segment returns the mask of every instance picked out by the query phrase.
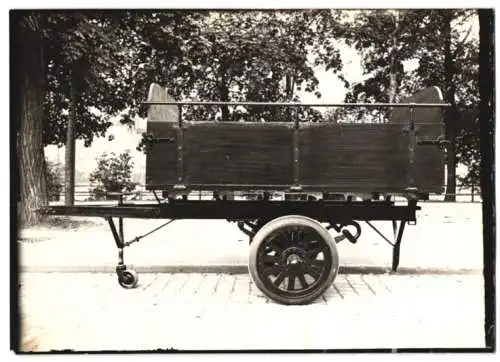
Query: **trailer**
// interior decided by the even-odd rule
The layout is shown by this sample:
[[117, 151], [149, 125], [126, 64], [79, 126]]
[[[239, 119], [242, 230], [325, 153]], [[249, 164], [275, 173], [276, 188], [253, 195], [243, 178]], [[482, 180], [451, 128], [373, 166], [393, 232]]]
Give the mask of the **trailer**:
[[[392, 270], [397, 271], [402, 239], [406, 224], [415, 225], [419, 201], [444, 191], [444, 149], [447, 143], [443, 136], [442, 112], [446, 105], [438, 87], [424, 89], [400, 103], [315, 104], [246, 102], [179, 102], [171, 98], [165, 88], [152, 83], [146, 103], [147, 107], [146, 189], [154, 194], [155, 201], [143, 203], [125, 202], [121, 194], [116, 205], [45, 206], [41, 211], [45, 214], [101, 217], [107, 220], [118, 251], [117, 275], [119, 284], [125, 288], [134, 288], [138, 282], [137, 273], [126, 266], [123, 249], [179, 219], [221, 219], [236, 223], [249, 239], [249, 274], [261, 292], [277, 303], [292, 305], [309, 303], [321, 296], [334, 281], [339, 269], [339, 257], [336, 244], [344, 240], [355, 244], [361, 236], [361, 221], [372, 228], [393, 247]], [[285, 122], [245, 122], [188, 120], [183, 118], [184, 108], [197, 106], [283, 107], [290, 110], [290, 119]], [[392, 109], [390, 119], [384, 123], [343, 123], [302, 121], [292, 115], [295, 108], [314, 107], [388, 107]], [[165, 223], [147, 233], [127, 240], [122, 229], [125, 218], [165, 219]], [[390, 239], [371, 223], [380, 220], [392, 222], [393, 234]], [[188, 197], [192, 191], [211, 192], [211, 200], [193, 200]], [[251, 199], [239, 199], [231, 196], [239, 192], [250, 192], [257, 197]], [[276, 192], [303, 197], [277, 199], [272, 196]], [[403, 198], [405, 202], [396, 202], [396, 197]]]

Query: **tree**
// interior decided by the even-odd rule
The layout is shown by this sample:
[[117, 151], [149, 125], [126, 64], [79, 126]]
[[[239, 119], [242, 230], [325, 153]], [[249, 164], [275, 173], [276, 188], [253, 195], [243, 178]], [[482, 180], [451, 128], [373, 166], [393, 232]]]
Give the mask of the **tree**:
[[111, 154], [103, 153], [97, 160], [97, 168], [90, 174], [89, 179], [93, 188], [89, 190], [94, 200], [111, 199], [116, 199], [116, 195], [108, 195], [108, 193], [122, 193], [131, 192], [138, 184], [134, 182], [131, 179], [133, 167], [133, 162], [129, 150], [118, 155], [112, 152]]
[[417, 55], [420, 59], [420, 66], [415, 70], [415, 74], [421, 81], [423, 86], [435, 85], [437, 84], [441, 87], [445, 101], [452, 105], [445, 113], [445, 137], [451, 142], [447, 150], [447, 184], [445, 201], [455, 201], [456, 185], [456, 164], [461, 162], [469, 166], [468, 179], [474, 182], [475, 165], [479, 163], [479, 146], [478, 107], [479, 96], [478, 79], [478, 54], [479, 48], [477, 40], [471, 37], [472, 24], [463, 31], [458, 30], [462, 27], [476, 15], [473, 11], [465, 10], [433, 10], [428, 13], [429, 20], [428, 31], [420, 37], [429, 46], [425, 49], [420, 49]]
[[[348, 91], [345, 98], [345, 102], [380, 102], [384, 103], [395, 102], [405, 94], [402, 84], [409, 81], [405, 78], [404, 65], [405, 61], [413, 58], [416, 51], [421, 45], [418, 40], [418, 28], [424, 23], [425, 15], [421, 11], [413, 10], [375, 10], [371, 11], [359, 11], [351, 13], [352, 17], [344, 21], [341, 27], [337, 29], [339, 41], [351, 46], [359, 52], [362, 58], [363, 75], [366, 79], [362, 82], [350, 84], [348, 74], [343, 74]], [[339, 108], [335, 116], [338, 120], [347, 120], [361, 122], [379, 122], [389, 117], [390, 108], [375, 109], [353, 108]]]
[[45, 78], [44, 49], [42, 39], [42, 21], [36, 13], [25, 13], [11, 12], [12, 40], [12, 53], [16, 63], [12, 85], [13, 111], [13, 122], [16, 129], [16, 143], [17, 163], [20, 181], [19, 200], [19, 217], [21, 223], [30, 225], [39, 221], [41, 217], [35, 210], [46, 205], [48, 201], [45, 172], [45, 162], [43, 148], [43, 110], [42, 103], [45, 87]]
[[48, 25], [46, 29], [46, 59], [48, 66], [47, 74], [49, 87], [45, 97], [45, 114], [48, 121], [46, 125], [46, 144], [66, 145], [65, 152], [65, 194], [65, 203], [72, 205], [74, 200], [75, 138], [83, 138], [88, 147], [96, 134], [102, 136], [110, 125], [109, 117], [123, 110], [125, 106], [123, 90], [127, 88], [127, 78], [121, 75], [128, 53], [117, 51], [116, 45], [123, 36], [123, 30], [107, 17], [98, 12], [90, 13], [75, 12], [71, 14], [54, 12], [46, 16]]
[[[17, 146], [19, 157], [19, 171], [21, 183], [20, 202], [20, 220], [30, 225], [40, 220], [40, 216], [35, 210], [47, 203], [47, 194], [43, 145], [51, 143], [59, 136], [58, 128], [54, 126], [54, 121], [60, 122], [64, 114], [57, 106], [58, 97], [65, 97], [61, 85], [67, 85], [64, 78], [68, 75], [60, 68], [67, 63], [72, 67], [72, 89], [74, 89], [77, 78], [74, 71], [78, 68], [73, 66], [74, 62], [70, 61], [69, 54], [75, 56], [74, 42], [58, 38], [64, 34], [64, 22], [72, 20], [71, 16], [66, 14], [54, 14], [43, 12], [17, 12], [11, 12], [11, 22], [13, 30], [13, 53], [16, 60], [13, 97], [16, 116], [14, 122], [18, 126], [17, 141]], [[74, 101], [71, 114], [76, 115]]]
[[[466, 10], [400, 10], [395, 12], [377, 11], [359, 11], [343, 30], [342, 37], [346, 43], [355, 47], [361, 54], [366, 81], [351, 85], [346, 97], [346, 102], [385, 102], [396, 101], [426, 87], [437, 86], [443, 91], [445, 101], [452, 104], [451, 109], [445, 113], [445, 133], [451, 144], [447, 151], [447, 179], [446, 200], [455, 201], [456, 175], [457, 160], [469, 166], [469, 173], [473, 174], [479, 159], [477, 144], [478, 140], [477, 113], [474, 109], [477, 104], [478, 95], [477, 80], [477, 42], [470, 36], [471, 30], [470, 26], [465, 32], [460, 30], [470, 20], [474, 13]], [[335, 119], [375, 122], [387, 120], [390, 109], [378, 110], [361, 109], [342, 109], [332, 116]], [[418, 67], [412, 71], [405, 71], [404, 66], [405, 62], [418, 60]]]
[[[87, 147], [95, 137], [103, 136], [110, 125], [109, 116], [121, 114], [123, 123], [132, 124], [136, 115], [144, 115], [145, 109], [139, 106], [151, 82], [162, 83], [177, 99], [226, 100], [295, 100], [300, 89], [315, 93], [318, 85], [306, 49], [313, 47], [323, 48], [330, 57], [330, 67], [334, 72], [340, 69], [340, 56], [318, 29], [336, 22], [336, 12], [319, 10], [315, 11], [217, 13], [204, 11], [193, 12], [177, 11], [152, 12], [148, 11], [96, 11], [11, 13], [17, 18], [36, 19], [27, 22], [29, 31], [18, 35], [32, 37], [16, 41], [20, 50], [17, 54], [26, 62], [17, 74], [36, 84], [17, 90], [17, 106], [33, 116], [29, 121], [18, 119], [20, 126], [19, 139], [23, 147], [28, 149], [19, 163], [24, 190], [20, 196], [30, 207], [23, 207], [23, 215], [38, 219], [32, 211], [46, 202], [43, 172], [43, 145], [53, 144], [61, 146], [68, 143], [68, 182], [73, 178], [73, 137], [84, 140]], [[278, 109], [216, 109], [202, 110], [193, 108], [186, 111], [185, 119], [215, 119], [234, 120], [244, 116], [247, 120], [288, 120], [288, 114]], [[297, 109], [298, 116], [304, 119], [322, 120], [320, 113], [306, 107]], [[21, 106], [21, 100], [30, 92], [31, 104]], [[36, 164], [42, 171], [38, 172], [32, 168], [24, 175], [27, 165]]]
[[[314, 74], [313, 65], [308, 58], [308, 49], [321, 41], [313, 26], [326, 14], [319, 12], [304, 11], [272, 12], [243, 11], [239, 12], [217, 12], [199, 20], [197, 24], [198, 35], [183, 43], [183, 59], [176, 58], [172, 67], [157, 67], [162, 84], [167, 87], [174, 98], [183, 99], [230, 101], [288, 101], [297, 100], [297, 92], [303, 89], [309, 92], [315, 92], [319, 83]], [[223, 107], [194, 107], [186, 110], [185, 115], [186, 119], [226, 120], [238, 120], [243, 115], [249, 120], [281, 120], [283, 114], [273, 114], [269, 108], [262, 109], [258, 107], [233, 109], [224, 105]], [[168, 45], [157, 39], [154, 43], [158, 51], [154, 54], [159, 63], [164, 57], [164, 49], [169, 49]], [[340, 60], [332, 68], [333, 72], [340, 70]], [[330, 49], [332, 56], [336, 55], [340, 59], [335, 49]]]
[[[331, 71], [339, 72], [341, 68], [340, 56], [338, 51], [320, 31], [327, 24], [335, 26], [337, 19], [337, 12], [321, 10], [322, 11], [288, 11], [266, 12], [252, 11], [204, 13], [197, 17], [193, 17], [192, 35], [187, 42], [179, 38], [183, 52], [172, 58], [170, 62], [165, 61], [170, 53], [170, 37], [165, 38], [157, 36], [170, 32], [166, 21], [162, 20], [150, 33], [155, 52], [150, 64], [156, 64], [157, 76], [156, 81], [167, 88], [172, 96], [177, 100], [282, 102], [299, 100], [298, 92], [303, 91], [314, 93], [318, 98], [322, 96], [317, 90], [319, 82], [314, 73], [313, 67], [316, 63], [310, 56], [312, 49], [316, 48], [319, 54], [320, 49], [329, 55]], [[290, 109], [258, 106], [221, 107], [192, 106], [183, 108], [183, 120], [237, 121], [289, 121], [291, 116], [304, 120], [320, 121], [323, 117], [319, 112], [309, 107], [299, 107], [290, 113]], [[143, 141], [138, 148], [143, 148]]]
[[[95, 136], [103, 136], [110, 125], [109, 116], [122, 112], [122, 122], [127, 123], [135, 115], [150, 83], [154, 80], [154, 65], [150, 62], [153, 51], [147, 40], [148, 27], [158, 21], [158, 17], [147, 12], [134, 13], [121, 11], [31, 12], [13, 11], [11, 15], [14, 58], [23, 61], [16, 65], [16, 80], [12, 90], [16, 117], [14, 121], [18, 129], [17, 149], [21, 150], [18, 171], [21, 177], [21, 188], [19, 192], [21, 219], [29, 223], [36, 223], [41, 216], [33, 212], [47, 201], [44, 172], [43, 146], [50, 144], [61, 146], [68, 142], [68, 179], [72, 179], [73, 169], [72, 135], [85, 141], [85, 146], [89, 146]], [[180, 29], [178, 33], [179, 37], [192, 35], [181, 30], [190, 28], [189, 15], [179, 17], [180, 12], [170, 15], [176, 19]], [[169, 54], [178, 53], [179, 47], [171, 47]], [[153, 65], [146, 74], [141, 70]]]

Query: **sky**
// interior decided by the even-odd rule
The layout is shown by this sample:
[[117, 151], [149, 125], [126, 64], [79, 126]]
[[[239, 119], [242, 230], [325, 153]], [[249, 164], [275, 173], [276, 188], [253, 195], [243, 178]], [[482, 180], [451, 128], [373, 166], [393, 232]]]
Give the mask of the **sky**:
[[[90, 148], [85, 148], [82, 141], [77, 140], [76, 147], [76, 170], [88, 174], [93, 171], [97, 163], [95, 159], [105, 152], [109, 153], [113, 152], [120, 153], [128, 149], [131, 153], [134, 163], [134, 173], [138, 173], [143, 174], [145, 167], [145, 155], [141, 152], [137, 151], [136, 148], [140, 141], [142, 132], [146, 131], [146, 119], [136, 119], [135, 128], [131, 129], [125, 126], [119, 125], [118, 120], [112, 119], [113, 124], [108, 131], [106, 137], [102, 138], [96, 138]], [[315, 74], [319, 82], [318, 89], [322, 95], [320, 102], [325, 103], [343, 103], [347, 90], [342, 82], [332, 72], [328, 72], [320, 68], [315, 68]], [[350, 84], [364, 80], [363, 79], [361, 63], [361, 58], [355, 50], [345, 45], [338, 44], [343, 64], [343, 72]], [[49, 146], [45, 148], [45, 153], [48, 160], [64, 164], [64, 147]], [[319, 102], [314, 94], [303, 92], [299, 94], [302, 102]], [[476, 18], [471, 24], [473, 27], [471, 34], [478, 34], [480, 29]], [[410, 70], [418, 65], [418, 61], [414, 60], [406, 63], [405, 70]], [[108, 141], [107, 136], [112, 134], [114, 137], [113, 141]], [[143, 96], [146, 98], [147, 94]]]

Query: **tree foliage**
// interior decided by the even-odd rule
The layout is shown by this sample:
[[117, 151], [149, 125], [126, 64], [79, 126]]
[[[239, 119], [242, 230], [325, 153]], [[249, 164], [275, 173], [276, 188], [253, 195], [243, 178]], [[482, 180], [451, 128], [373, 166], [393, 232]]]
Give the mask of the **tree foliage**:
[[[241, 11], [191, 15], [190, 35], [186, 37], [163, 36], [174, 31], [165, 20], [155, 23], [156, 27], [151, 27], [149, 43], [154, 47], [150, 61], [155, 72], [155, 82], [167, 87], [171, 95], [177, 100], [279, 102], [299, 100], [299, 91], [314, 93], [320, 99], [319, 82], [314, 72], [315, 59], [311, 59], [310, 54], [316, 54], [317, 58], [328, 55], [329, 62], [328, 67], [334, 72], [339, 72], [341, 68], [340, 54], [329, 39], [318, 30], [337, 23], [338, 13], [330, 11], [279, 11], [275, 12]], [[303, 120], [322, 121], [322, 114], [309, 107], [299, 107], [291, 114], [285, 108], [256, 106], [221, 107], [193, 106], [183, 108], [183, 120], [239, 121], [289, 121], [293, 116]], [[171, 57], [172, 38], [181, 50]]]
[[[472, 10], [434, 10], [360, 11], [345, 27], [342, 37], [347, 44], [355, 47], [362, 56], [362, 63], [365, 80], [359, 83], [351, 84], [345, 100], [349, 102], [381, 102], [398, 101], [426, 87], [437, 86], [443, 91], [445, 101], [452, 104], [451, 110], [445, 115], [446, 133], [447, 138], [454, 141], [448, 153], [448, 177], [451, 187], [446, 191], [454, 194], [454, 183], [456, 160], [468, 166], [469, 170], [466, 180], [478, 180], [479, 151], [478, 102], [478, 43], [471, 33], [472, 27], [468, 24], [475, 14]], [[360, 109], [340, 109], [334, 114], [328, 115], [332, 120], [339, 121], [383, 122], [387, 119], [390, 109], [380, 110]], [[419, 63], [414, 70], [405, 69], [405, 65], [412, 61]]]
[[[72, 82], [77, 83], [77, 107], [76, 137], [85, 141], [88, 147], [95, 136], [103, 137], [110, 125], [110, 117], [120, 114], [122, 123], [132, 125], [134, 116], [144, 116], [145, 108], [140, 104], [152, 82], [161, 83], [177, 99], [236, 101], [297, 101], [299, 91], [314, 92], [319, 99], [318, 83], [313, 67], [319, 60], [308, 57], [312, 52], [319, 58], [328, 58], [327, 68], [337, 73], [341, 70], [340, 54], [324, 30], [335, 28], [339, 18], [339, 12], [323, 10], [308, 11], [285, 11], [267, 12], [251, 11], [229, 12], [187, 11], [86, 11], [42, 13], [47, 85], [44, 107], [45, 123], [44, 144], [64, 145], [69, 114]], [[284, 109], [252, 107], [190, 107], [185, 110], [184, 119], [272, 121], [289, 120], [289, 115]], [[297, 110], [300, 119], [322, 120], [321, 114], [313, 109], [304, 107]]]
[[133, 166], [133, 162], [129, 150], [118, 155], [113, 152], [111, 154], [103, 153], [97, 160], [97, 168], [90, 174], [89, 179], [92, 187], [89, 191], [93, 200], [111, 199], [116, 198], [114, 195], [109, 195], [109, 193], [125, 193], [133, 191], [138, 184], [131, 180]]
[[45, 31], [46, 41], [47, 87], [44, 105], [46, 123], [44, 144], [55, 144], [61, 146], [66, 142], [66, 126], [68, 121], [71, 98], [70, 94], [72, 83], [75, 84], [77, 97], [76, 108], [76, 138], [85, 140], [85, 146], [90, 146], [95, 136], [104, 136], [111, 123], [108, 118], [124, 110], [128, 106], [127, 98], [130, 76], [126, 72], [130, 57], [129, 47], [125, 45], [124, 29], [117, 25], [113, 18], [100, 13], [68, 12], [51, 12], [46, 17], [46, 26]]
[[[467, 166], [469, 172], [458, 181], [474, 185], [479, 185], [479, 165], [480, 161], [479, 144], [480, 135], [479, 120], [479, 40], [471, 34], [472, 26], [466, 23], [476, 16], [475, 12], [464, 10], [429, 11], [430, 26], [434, 26], [434, 32], [422, 36], [428, 47], [417, 52], [420, 62], [419, 67], [408, 76], [420, 80], [422, 87], [437, 83], [443, 89], [445, 100], [453, 105], [446, 116], [448, 138], [454, 141], [450, 151], [455, 153], [457, 161]], [[446, 57], [446, 53], [442, 51], [445, 33], [442, 23], [450, 23], [449, 36], [449, 45], [448, 64]]]

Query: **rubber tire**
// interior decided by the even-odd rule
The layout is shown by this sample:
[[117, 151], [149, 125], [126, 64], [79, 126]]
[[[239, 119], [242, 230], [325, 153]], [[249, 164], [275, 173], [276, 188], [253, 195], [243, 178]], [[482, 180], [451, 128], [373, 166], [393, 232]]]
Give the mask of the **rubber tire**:
[[[290, 215], [277, 218], [272, 220], [265, 225], [256, 233], [250, 246], [248, 269], [252, 280], [259, 290], [265, 295], [277, 303], [288, 305], [302, 305], [311, 303], [321, 296], [332, 284], [338, 273], [339, 267], [339, 258], [335, 240], [325, 227], [315, 220], [301, 215]], [[327, 244], [332, 258], [332, 267], [326, 281], [319, 287], [307, 295], [295, 298], [287, 298], [276, 294], [271, 291], [266, 289], [259, 276], [257, 270], [257, 254], [259, 247], [266, 239], [269, 234], [281, 228], [294, 225], [305, 226], [314, 228]]]
[[[120, 285], [121, 286], [125, 289], [132, 289], [136, 287], [138, 283], [138, 275], [136, 271], [131, 269], [127, 269], [121, 272], [121, 274], [123, 274], [118, 276], [118, 281]], [[126, 281], [124, 279], [124, 277], [128, 279], [130, 279]]]

